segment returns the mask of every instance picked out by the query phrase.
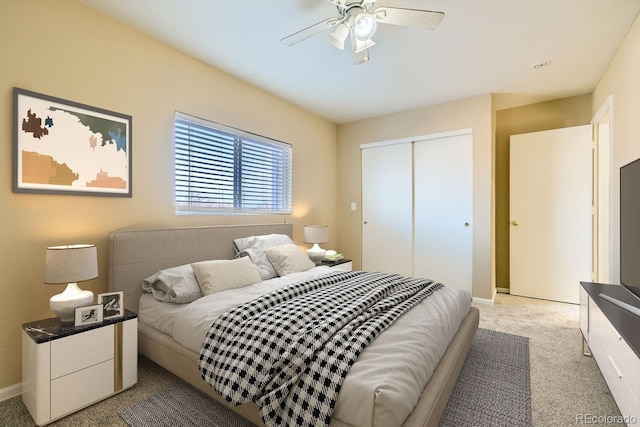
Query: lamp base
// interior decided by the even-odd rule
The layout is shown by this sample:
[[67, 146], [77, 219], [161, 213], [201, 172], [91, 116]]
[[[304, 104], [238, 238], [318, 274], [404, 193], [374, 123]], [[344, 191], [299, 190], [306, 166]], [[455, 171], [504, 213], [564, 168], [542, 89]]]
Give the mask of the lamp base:
[[92, 291], [80, 289], [76, 283], [69, 283], [66, 288], [62, 293], [55, 295], [50, 298], [50, 308], [60, 318], [63, 323], [74, 322], [75, 318], [75, 308], [90, 305], [93, 303], [94, 295]]
[[310, 259], [317, 265], [321, 264], [322, 260], [326, 254], [326, 250], [320, 248], [318, 244], [317, 243], [313, 245], [313, 247], [307, 250], [307, 254]]

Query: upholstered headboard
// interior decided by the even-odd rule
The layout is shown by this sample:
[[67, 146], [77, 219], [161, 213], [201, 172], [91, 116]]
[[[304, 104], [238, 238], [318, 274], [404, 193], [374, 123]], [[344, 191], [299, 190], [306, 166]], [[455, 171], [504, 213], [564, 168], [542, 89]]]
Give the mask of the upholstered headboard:
[[162, 269], [199, 261], [214, 259], [231, 259], [236, 255], [232, 245], [234, 239], [256, 235], [262, 235], [274, 233], [292, 236], [293, 230], [292, 224], [267, 224], [259, 225], [213, 226], [158, 229], [120, 230], [111, 233], [108, 257], [108, 269], [107, 278], [109, 291], [124, 291], [125, 307], [137, 313], [139, 298], [143, 291], [141, 286], [144, 279]]

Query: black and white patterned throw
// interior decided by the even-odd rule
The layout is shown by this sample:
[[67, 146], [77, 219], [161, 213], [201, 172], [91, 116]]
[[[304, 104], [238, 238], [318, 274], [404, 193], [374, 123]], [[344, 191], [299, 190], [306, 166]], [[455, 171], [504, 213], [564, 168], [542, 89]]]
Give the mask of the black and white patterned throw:
[[349, 369], [366, 346], [398, 317], [443, 286], [428, 279], [409, 278], [394, 274], [353, 271], [339, 271], [309, 281], [288, 286], [244, 304], [224, 314], [214, 322], [206, 335], [200, 355], [199, 366], [203, 379], [228, 401], [236, 405], [252, 400], [258, 405], [262, 419], [267, 426], [328, 426], [339, 391]]

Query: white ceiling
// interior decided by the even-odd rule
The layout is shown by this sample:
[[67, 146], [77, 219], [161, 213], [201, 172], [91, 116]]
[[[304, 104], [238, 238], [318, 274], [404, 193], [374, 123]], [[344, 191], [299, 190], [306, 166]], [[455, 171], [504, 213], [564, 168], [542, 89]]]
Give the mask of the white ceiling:
[[[281, 38], [331, 16], [338, 16], [336, 8], [324, 0], [75, 0], [80, 3], [128, 24], [181, 51], [338, 124], [489, 93], [506, 94], [541, 101], [588, 93], [592, 91], [640, 10], [640, 0], [379, 0], [376, 5], [421, 8], [445, 12], [445, 19], [435, 32], [381, 24], [374, 38], [376, 45], [370, 49], [370, 62], [353, 66], [349, 48], [339, 51], [331, 45], [325, 32], [290, 47], [280, 44]], [[551, 62], [549, 67], [534, 70], [533, 63]]]

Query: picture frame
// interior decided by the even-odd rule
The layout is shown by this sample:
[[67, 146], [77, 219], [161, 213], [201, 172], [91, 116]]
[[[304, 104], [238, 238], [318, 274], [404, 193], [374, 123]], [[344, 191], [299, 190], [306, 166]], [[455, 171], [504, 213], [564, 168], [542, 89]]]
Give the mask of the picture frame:
[[85, 326], [93, 324], [100, 323], [103, 321], [103, 306], [100, 304], [94, 304], [96, 305], [83, 306], [75, 308], [75, 318], [74, 325], [77, 327]]
[[13, 112], [14, 117], [13, 144], [13, 193], [38, 193], [98, 196], [132, 197], [132, 117], [127, 115], [14, 87]]
[[114, 318], [118, 318], [124, 316], [124, 301], [123, 290], [114, 292], [98, 294], [98, 304], [102, 305], [103, 311], [103, 319], [106, 320]]

